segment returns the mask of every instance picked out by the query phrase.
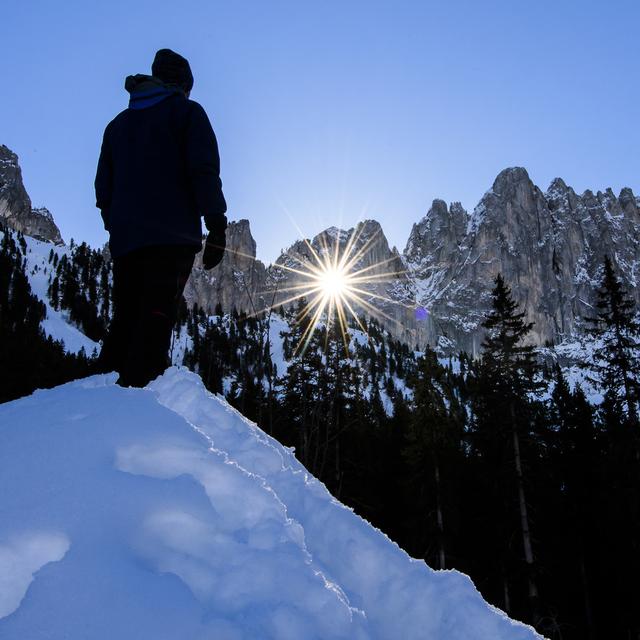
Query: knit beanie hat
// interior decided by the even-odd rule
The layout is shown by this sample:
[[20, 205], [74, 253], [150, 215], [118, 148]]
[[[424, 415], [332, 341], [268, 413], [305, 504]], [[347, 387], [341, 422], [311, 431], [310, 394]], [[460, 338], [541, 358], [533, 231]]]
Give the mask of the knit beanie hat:
[[186, 92], [191, 91], [194, 82], [193, 77], [188, 61], [183, 57], [169, 49], [160, 49], [156, 54], [152, 66], [152, 75], [156, 77], [166, 84], [171, 84], [179, 86]]

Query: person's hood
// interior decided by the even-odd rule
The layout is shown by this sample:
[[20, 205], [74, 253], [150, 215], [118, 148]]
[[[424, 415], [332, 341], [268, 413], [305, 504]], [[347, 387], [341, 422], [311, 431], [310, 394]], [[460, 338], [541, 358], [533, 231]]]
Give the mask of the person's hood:
[[164, 83], [156, 77], [142, 74], [128, 75], [125, 81], [125, 90], [130, 93], [129, 109], [144, 109], [152, 106], [172, 96], [177, 95], [185, 96], [184, 91], [179, 87], [175, 85], [169, 85]]

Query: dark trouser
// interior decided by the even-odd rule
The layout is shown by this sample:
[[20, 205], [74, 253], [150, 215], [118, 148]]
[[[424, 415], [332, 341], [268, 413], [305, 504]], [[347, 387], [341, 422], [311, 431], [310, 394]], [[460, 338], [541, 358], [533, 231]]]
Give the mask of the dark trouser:
[[179, 303], [194, 261], [195, 251], [191, 246], [153, 246], [137, 250], [113, 260], [113, 283], [112, 292], [113, 314], [107, 337], [104, 342], [98, 364], [100, 372], [117, 371], [120, 375], [118, 385], [142, 387], [162, 373], [169, 364], [168, 353], [173, 328]]

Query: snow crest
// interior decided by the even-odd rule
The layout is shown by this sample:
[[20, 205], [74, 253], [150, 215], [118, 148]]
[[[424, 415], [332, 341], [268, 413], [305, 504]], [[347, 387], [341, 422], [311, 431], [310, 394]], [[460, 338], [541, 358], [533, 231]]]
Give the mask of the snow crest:
[[538, 637], [532, 629], [514, 621], [484, 602], [467, 576], [454, 571], [434, 571], [412, 559], [385, 536], [330, 496], [325, 487], [305, 470], [292, 453], [238, 413], [220, 397], [207, 392], [198, 376], [175, 366], [144, 389], [122, 389], [114, 384], [114, 376], [94, 376], [0, 406], [0, 593], [0, 637], [9, 640], [27, 638], [209, 639], [407, 639], [524, 640]]
[[29, 532], [9, 537], [4, 541], [0, 541], [0, 618], [7, 616], [17, 609], [34, 577], [35, 573], [47, 564], [61, 560], [69, 549], [70, 543], [68, 539], [64, 534], [47, 532]]

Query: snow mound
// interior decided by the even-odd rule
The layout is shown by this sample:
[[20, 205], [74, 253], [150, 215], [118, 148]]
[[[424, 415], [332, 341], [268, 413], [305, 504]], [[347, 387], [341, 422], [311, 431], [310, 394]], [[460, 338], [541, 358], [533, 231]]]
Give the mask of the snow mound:
[[270, 438], [221, 399], [208, 393], [197, 375], [174, 367], [144, 389], [122, 389], [114, 384], [114, 376], [94, 376], [0, 406], [0, 606], [0, 637], [6, 640], [71, 639], [167, 640], [346, 639], [528, 639], [540, 636], [486, 604], [467, 577], [454, 571], [432, 571], [423, 562], [412, 560], [388, 538], [331, 497], [323, 485], [307, 473], [289, 450]]
[[38, 532], [26, 532], [8, 538], [0, 546], [0, 618], [5, 617], [17, 609], [33, 579], [33, 575], [47, 563], [57, 561], [63, 558], [69, 547], [69, 542], [66, 536], [54, 533]]

